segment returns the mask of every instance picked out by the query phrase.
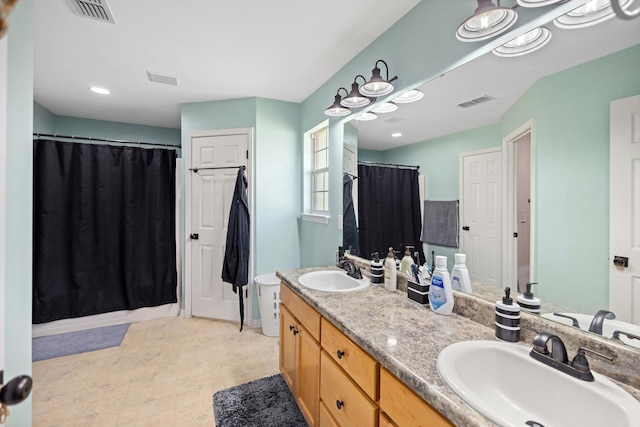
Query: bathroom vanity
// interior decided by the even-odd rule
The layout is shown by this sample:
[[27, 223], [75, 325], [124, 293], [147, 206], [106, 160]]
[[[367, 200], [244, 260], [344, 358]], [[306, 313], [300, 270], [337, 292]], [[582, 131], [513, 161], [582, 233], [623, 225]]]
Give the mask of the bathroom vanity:
[[[426, 307], [409, 300], [404, 292], [389, 292], [373, 286], [354, 292], [325, 292], [306, 288], [298, 283], [300, 275], [323, 268], [306, 268], [276, 273], [281, 280], [280, 369], [310, 426], [348, 426], [353, 425], [396, 426], [492, 426], [497, 425], [475, 410], [459, 397], [440, 377], [436, 364], [437, 357], [444, 348], [459, 341], [480, 340], [495, 340], [493, 329], [460, 315], [443, 316], [434, 313]], [[637, 389], [620, 384], [637, 399], [640, 395]]]

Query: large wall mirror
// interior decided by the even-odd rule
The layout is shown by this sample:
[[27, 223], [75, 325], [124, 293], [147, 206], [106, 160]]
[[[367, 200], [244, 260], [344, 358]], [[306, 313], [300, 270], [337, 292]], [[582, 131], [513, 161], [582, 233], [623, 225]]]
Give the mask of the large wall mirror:
[[[528, 55], [505, 59], [489, 53], [422, 85], [424, 99], [412, 104], [403, 104], [394, 112], [380, 115], [373, 121], [353, 120], [345, 125], [347, 135], [357, 134], [357, 161], [420, 166], [420, 174], [425, 176], [425, 198], [429, 200], [461, 200], [458, 248], [424, 244], [424, 254], [446, 255], [452, 269], [454, 252], [467, 252], [470, 270], [477, 270], [476, 281], [478, 291], [488, 287], [487, 298], [494, 298], [492, 291], [508, 286], [522, 290], [525, 282], [538, 282], [533, 287], [534, 293], [550, 306], [576, 317], [581, 328], [588, 329], [595, 313], [601, 310], [613, 310], [617, 319], [605, 318], [603, 336], [609, 338], [619, 329], [640, 336], [640, 286], [632, 293], [627, 286], [618, 292], [610, 284], [610, 274], [616, 271], [610, 249], [610, 206], [633, 206], [610, 195], [610, 175], [619, 172], [610, 166], [610, 107], [612, 101], [640, 94], [640, 33], [637, 20], [613, 19], [584, 29], [566, 30], [547, 23], [553, 37], [547, 46]], [[464, 170], [465, 158], [497, 152], [500, 168], [499, 197], [494, 207], [497, 235], [492, 246], [481, 239], [469, 238], [462, 229], [471, 220], [465, 208]], [[543, 315], [570, 326], [574, 321], [542, 311]], [[640, 341], [623, 335], [619, 337], [627, 344], [640, 347]], [[628, 308], [620, 307], [619, 300], [627, 300]], [[530, 181], [518, 188], [524, 176]], [[401, 137], [391, 137], [396, 132], [402, 133]]]

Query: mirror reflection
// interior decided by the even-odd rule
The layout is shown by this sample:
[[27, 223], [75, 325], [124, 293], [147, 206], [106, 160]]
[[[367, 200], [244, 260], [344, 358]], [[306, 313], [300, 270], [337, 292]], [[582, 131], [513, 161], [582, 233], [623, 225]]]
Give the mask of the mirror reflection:
[[[474, 292], [495, 301], [507, 285], [523, 294], [529, 282], [535, 298], [542, 299], [542, 316], [589, 331], [595, 315], [603, 310], [615, 313], [615, 319], [602, 315], [603, 335], [639, 347], [640, 318], [640, 301], [631, 297], [631, 261], [628, 267], [613, 264], [615, 256], [630, 257], [632, 220], [640, 221], [631, 211], [631, 201], [638, 191], [631, 186], [631, 169], [611, 165], [629, 163], [630, 155], [613, 146], [618, 134], [631, 139], [632, 120], [633, 98], [621, 104], [614, 101], [640, 95], [640, 35], [636, 21], [615, 19], [581, 30], [564, 30], [548, 25], [554, 35], [546, 47], [523, 57], [503, 58], [489, 53], [421, 86], [425, 96], [417, 103], [400, 105], [397, 110], [370, 121], [351, 121], [345, 125], [345, 135], [357, 134], [357, 158], [350, 161], [420, 166], [423, 200], [460, 202], [457, 247], [423, 243], [427, 263], [431, 263], [431, 254], [447, 256], [449, 270], [453, 269], [454, 253], [466, 253]], [[370, 197], [361, 190], [354, 200]], [[353, 187], [356, 193], [360, 184], [357, 179]]]

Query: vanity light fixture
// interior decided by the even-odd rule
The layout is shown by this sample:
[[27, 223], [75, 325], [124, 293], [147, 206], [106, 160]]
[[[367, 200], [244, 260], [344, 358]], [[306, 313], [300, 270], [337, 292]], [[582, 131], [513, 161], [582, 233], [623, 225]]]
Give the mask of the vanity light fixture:
[[424, 93], [418, 89], [410, 89], [393, 99], [393, 103], [409, 103], [417, 101], [423, 98]]
[[521, 56], [535, 51], [543, 47], [550, 41], [552, 34], [546, 27], [539, 27], [521, 35], [514, 39], [492, 50], [495, 55], [503, 57], [512, 57]]
[[[615, 16], [615, 12], [612, 7], [610, 0], [587, 0], [584, 5], [577, 8], [557, 18], [553, 21], [556, 26], [563, 29], [577, 29], [592, 26], [605, 21]], [[635, 0], [620, 0], [620, 8], [625, 9]]]
[[371, 112], [363, 112], [354, 117], [354, 119], [358, 121], [368, 121], [377, 119], [377, 115]]
[[337, 92], [335, 96], [334, 103], [326, 109], [325, 109], [324, 113], [329, 116], [333, 116], [336, 117], [349, 115], [352, 111], [350, 109], [341, 105], [341, 99], [340, 90], [344, 90], [348, 95], [347, 89], [340, 87]]
[[391, 102], [385, 102], [377, 105], [373, 108], [370, 110], [374, 113], [388, 113], [394, 111], [398, 109], [398, 107], [395, 103]]
[[357, 81], [359, 77], [366, 83], [366, 79], [363, 75], [358, 75], [354, 78], [354, 82], [352, 84], [352, 89], [348, 96], [342, 99], [340, 102], [341, 105], [348, 108], [353, 108], [362, 107], [370, 104], [372, 101], [371, 99], [365, 96], [361, 95]]
[[499, 6], [501, 1], [497, 0], [497, 6], [490, 0], [478, 0], [478, 6], [473, 15], [466, 19], [458, 28], [456, 32], [456, 36], [460, 41], [467, 42], [474, 42], [488, 39], [503, 33], [515, 24], [518, 14], [511, 8], [503, 7]]
[[102, 95], [109, 95], [110, 93], [110, 91], [108, 89], [100, 87], [94, 86], [93, 86], [89, 89], [93, 92]]
[[[376, 61], [374, 69], [372, 71], [372, 76], [368, 82], [361, 86], [359, 90], [361, 94], [367, 97], [376, 97], [388, 94], [394, 90], [394, 86], [390, 83], [397, 79], [397, 75], [389, 80], [389, 72], [387, 63], [381, 59]], [[386, 72], [386, 79], [381, 78], [381, 71], [378, 65], [380, 63], [384, 64]]]

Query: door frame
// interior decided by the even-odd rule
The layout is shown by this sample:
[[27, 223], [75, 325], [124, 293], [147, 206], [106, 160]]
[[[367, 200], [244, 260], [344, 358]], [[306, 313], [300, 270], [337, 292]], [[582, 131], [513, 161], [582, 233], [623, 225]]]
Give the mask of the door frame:
[[254, 294], [253, 289], [253, 268], [255, 256], [254, 251], [254, 222], [255, 205], [253, 195], [253, 181], [252, 176], [253, 162], [254, 128], [230, 128], [222, 129], [188, 132], [183, 143], [183, 160], [184, 196], [183, 216], [184, 220], [183, 239], [183, 250], [184, 258], [183, 262], [184, 292], [184, 311], [181, 317], [186, 318], [192, 317], [192, 279], [191, 275], [192, 259], [192, 250], [189, 237], [191, 228], [192, 179], [191, 168], [191, 143], [193, 138], [199, 137], [247, 134], [249, 138], [247, 167], [245, 171], [248, 185], [247, 191], [250, 219], [250, 249], [247, 292], [248, 296], [244, 306], [249, 316], [245, 316], [245, 323], [252, 327], [260, 326], [259, 319], [254, 319], [252, 310]]
[[516, 188], [515, 182], [517, 175], [515, 156], [516, 152], [515, 142], [525, 134], [530, 133], [530, 215], [529, 221], [530, 229], [530, 268], [529, 275], [531, 282], [536, 282], [536, 254], [535, 250], [536, 232], [536, 171], [535, 166], [536, 160], [534, 120], [530, 119], [503, 138], [502, 144], [503, 160], [503, 206], [502, 253], [503, 257], [502, 278], [503, 287], [509, 286], [513, 287], [517, 279], [517, 247], [513, 234], [516, 230], [517, 209]]

